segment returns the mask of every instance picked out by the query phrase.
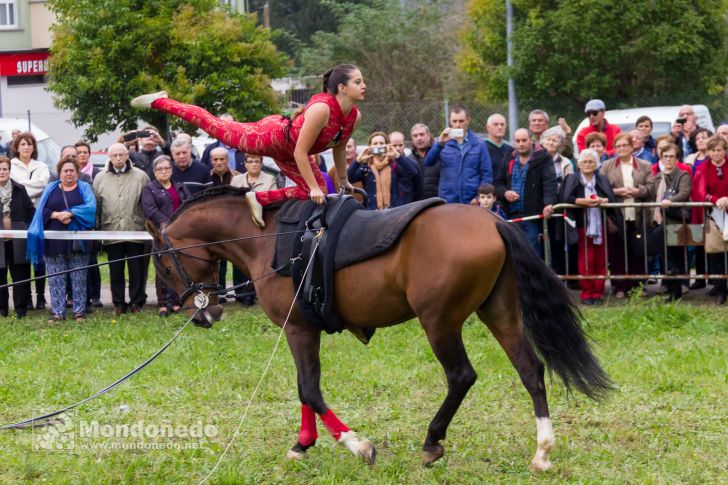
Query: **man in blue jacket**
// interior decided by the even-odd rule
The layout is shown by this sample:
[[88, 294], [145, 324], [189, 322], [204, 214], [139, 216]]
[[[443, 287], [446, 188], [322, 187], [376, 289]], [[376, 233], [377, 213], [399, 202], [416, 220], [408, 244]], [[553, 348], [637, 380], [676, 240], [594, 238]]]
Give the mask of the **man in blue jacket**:
[[493, 175], [491, 161], [485, 142], [469, 130], [470, 118], [468, 111], [462, 106], [454, 106], [449, 114], [449, 121], [450, 127], [444, 129], [437, 141], [429, 151], [425, 159], [425, 166], [432, 166], [440, 161], [440, 177], [438, 195], [449, 203], [457, 203], [468, 204], [477, 197], [477, 190], [480, 185], [493, 182]]

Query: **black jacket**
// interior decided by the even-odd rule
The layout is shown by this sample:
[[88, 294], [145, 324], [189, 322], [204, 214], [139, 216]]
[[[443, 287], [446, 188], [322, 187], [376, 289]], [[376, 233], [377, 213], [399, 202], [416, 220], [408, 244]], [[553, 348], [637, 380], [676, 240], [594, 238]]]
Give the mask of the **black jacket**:
[[[561, 187], [561, 191], [559, 195], [559, 202], [563, 203], [576, 204], [576, 199], [585, 197], [585, 188], [581, 181], [579, 171], [574, 174], [570, 174], [565, 177]], [[588, 213], [585, 209], [567, 209], [566, 213], [568, 217], [576, 222], [576, 228], [573, 228], [567, 224], [567, 244], [575, 244], [578, 240], [578, 235], [577, 228], [585, 228], [585, 223]], [[618, 202], [608, 179], [597, 171], [594, 175], [596, 177], [595, 186], [596, 192], [599, 197], [607, 198], [610, 203]], [[607, 209], [606, 213], [615, 228], [622, 228], [622, 212], [617, 209]], [[605, 225], [608, 222], [603, 221]]]
[[[552, 158], [544, 149], [533, 151], [526, 177], [524, 190], [523, 205], [523, 213], [518, 215], [527, 216], [541, 214], [545, 206], [555, 204], [558, 200], [556, 176], [554, 171]], [[519, 163], [516, 154], [504, 163], [495, 178], [496, 195], [502, 201], [504, 209], [509, 216], [515, 215], [511, 210], [512, 205], [506, 201], [504, 193], [512, 188], [512, 168], [515, 163]]]
[[[34, 206], [25, 190], [24, 186], [10, 179], [9, 181], [12, 185], [12, 198], [10, 204], [10, 217], [13, 230], [27, 230], [35, 212]], [[5, 268], [9, 264], [19, 264], [28, 263], [26, 256], [26, 239], [22, 238], [12, 238], [13, 252], [13, 261], [6, 261], [5, 245], [0, 243], [0, 268]]]
[[506, 160], [511, 160], [514, 147], [505, 142], [503, 142], [500, 147], [496, 146], [491, 140], [486, 138], [485, 142], [488, 150], [491, 161], [493, 171], [494, 181]]
[[415, 149], [413, 147], [410, 157], [410, 159], [416, 162], [419, 168], [419, 171], [422, 182], [422, 198], [438, 197], [439, 190], [440, 168], [440, 164], [439, 159], [434, 166], [428, 167], [424, 165], [424, 157], [419, 157]]
[[[142, 189], [141, 198], [142, 207], [146, 218], [150, 219], [157, 227], [161, 227], [162, 224], [166, 224], [174, 213], [172, 200], [167, 192], [157, 180], [153, 180]], [[182, 201], [189, 199], [191, 195], [184, 183], [173, 183], [176, 190]]]

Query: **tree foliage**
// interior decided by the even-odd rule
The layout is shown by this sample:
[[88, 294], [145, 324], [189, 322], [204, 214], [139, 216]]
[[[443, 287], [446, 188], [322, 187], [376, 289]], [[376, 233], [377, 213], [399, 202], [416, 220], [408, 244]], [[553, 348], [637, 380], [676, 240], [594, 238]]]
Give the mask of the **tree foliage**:
[[[310, 44], [314, 35], [318, 32], [335, 32], [337, 28], [337, 18], [334, 11], [323, 0], [288, 0], [269, 2], [270, 27], [274, 30], [274, 41], [279, 48], [293, 58], [297, 60], [300, 49]], [[261, 23], [263, 8], [267, 0], [249, 0], [249, 7], [251, 12], [257, 12]], [[346, 0], [351, 4], [370, 4], [371, 0]]]
[[[681, 95], [684, 99], [692, 94], [714, 94], [724, 92], [726, 85], [726, 3], [722, 0], [706, 0], [698, 2], [687, 0], [636, 2], [625, 0], [606, 2], [599, 0], [514, 0], [513, 74], [519, 97], [530, 100], [551, 97], [572, 98], [579, 101], [596, 96], [609, 100]], [[506, 66], [505, 6], [503, 0], [472, 0], [469, 5], [470, 25], [463, 31], [464, 48], [460, 54], [460, 66], [479, 86], [478, 92], [483, 101], [503, 100], [506, 96], [509, 70]]]
[[457, 43], [456, 24], [464, 18], [464, 9], [451, 8], [460, 1], [424, 0], [416, 2], [402, 2], [398, 0], [375, 0], [370, 5], [336, 4], [332, 2], [327, 3], [338, 18], [338, 31], [333, 33], [319, 32], [312, 38], [312, 45], [302, 51], [300, 58], [301, 72], [307, 75], [320, 75], [330, 66], [345, 62], [357, 64], [361, 69], [367, 84], [368, 99], [388, 102], [429, 99], [441, 99], [453, 85], [456, 74], [455, 56]]
[[162, 127], [162, 115], [154, 111], [144, 112], [130, 108], [129, 100], [136, 95], [166, 89], [173, 98], [201, 106], [213, 112], [229, 111], [240, 120], [259, 118], [277, 107], [277, 100], [270, 86], [270, 78], [282, 75], [288, 67], [287, 58], [279, 52], [271, 41], [269, 31], [257, 25], [254, 18], [222, 10], [217, 0], [51, 0], [47, 3], [57, 16], [51, 53], [49, 89], [54, 93], [58, 107], [73, 110], [72, 121], [77, 125], [90, 124], [86, 135], [93, 139], [99, 134], [122, 127], [127, 130], [135, 127], [139, 117]]

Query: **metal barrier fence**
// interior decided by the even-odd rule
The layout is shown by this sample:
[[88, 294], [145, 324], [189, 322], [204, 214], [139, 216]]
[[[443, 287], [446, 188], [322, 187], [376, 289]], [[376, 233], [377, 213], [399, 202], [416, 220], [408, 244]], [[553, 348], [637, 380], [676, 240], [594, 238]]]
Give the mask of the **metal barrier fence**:
[[[582, 223], [580, 227], [587, 227], [587, 207], [562, 203], [553, 206], [555, 212], [567, 211], [580, 213], [571, 218], [565, 216], [563, 224], [563, 234], [560, 238], [550, 232], [557, 225], [549, 219], [543, 219], [544, 258], [549, 267], [554, 267], [554, 241], [564, 246], [565, 273], [557, 275], [563, 280], [645, 280], [650, 278], [669, 280], [712, 279], [728, 279], [728, 252], [724, 250], [722, 254], [722, 273], [711, 273], [706, 271], [709, 267], [709, 259], [705, 244], [709, 228], [710, 213], [707, 209], [716, 209], [712, 203], [693, 202], [673, 203], [667, 209], [657, 202], [649, 203], [607, 203], [599, 205], [601, 220], [606, 223], [610, 208], [622, 211], [626, 208], [632, 208], [641, 213], [639, 228], [634, 225], [630, 228], [627, 219], [621, 218], [621, 234], [626, 236], [619, 238], [611, 237], [605, 223], [602, 249], [606, 265], [606, 274], [574, 274], [572, 251], [579, 251], [578, 245], [583, 244], [583, 253], [588, 259], [587, 238], [581, 238], [574, 244], [568, 244], [568, 233], [570, 229], [575, 230], [578, 225], [576, 218], [580, 218]], [[680, 224], [669, 223], [666, 214], [666, 210], [702, 208], [704, 223], [692, 224], [690, 215], [681, 210]], [[614, 258], [616, 251], [621, 251], [624, 256], [625, 274], [614, 274], [609, 261]], [[681, 248], [682, 258], [678, 267], [683, 268], [684, 272], [666, 272], [665, 270], [674, 266], [677, 251], [670, 248]], [[663, 224], [656, 226], [652, 225], [651, 213], [656, 208], [660, 208]], [[633, 262], [636, 251], [642, 260], [640, 267], [645, 272], [638, 272], [634, 267], [630, 268], [630, 258]], [[650, 261], [654, 258], [660, 258], [660, 272], [650, 271]], [[617, 240], [621, 247], [610, 250], [610, 239], [613, 244]], [[696, 264], [696, 272], [690, 273], [690, 259]], [[634, 234], [634, 241], [630, 242], [630, 234]], [[586, 265], [588, 271], [590, 266], [587, 258]], [[724, 241], [724, 246], [728, 247], [728, 241]], [[698, 272], [698, 268], [703, 268], [704, 272]], [[618, 226], [611, 229], [619, 231]], [[660, 247], [656, 248], [656, 242]]]

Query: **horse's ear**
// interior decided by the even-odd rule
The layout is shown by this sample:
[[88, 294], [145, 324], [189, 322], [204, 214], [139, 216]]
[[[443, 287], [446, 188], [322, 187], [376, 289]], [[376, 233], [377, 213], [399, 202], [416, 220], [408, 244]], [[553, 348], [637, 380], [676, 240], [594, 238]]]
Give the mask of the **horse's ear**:
[[145, 227], [148, 233], [153, 237], [154, 241], [160, 244], [163, 243], [160, 231], [153, 222], [149, 219], [145, 219]]

